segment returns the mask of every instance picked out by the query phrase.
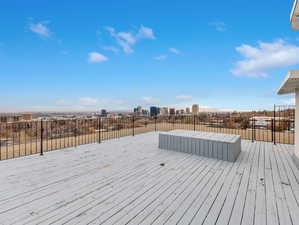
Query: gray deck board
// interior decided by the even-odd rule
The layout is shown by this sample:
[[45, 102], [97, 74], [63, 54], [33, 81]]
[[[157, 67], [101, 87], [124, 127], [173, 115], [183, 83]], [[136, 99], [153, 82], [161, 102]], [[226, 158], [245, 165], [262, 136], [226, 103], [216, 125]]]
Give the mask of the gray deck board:
[[228, 224], [235, 204], [236, 198], [238, 194], [240, 187], [241, 182], [245, 170], [250, 164], [248, 163], [250, 159], [250, 154], [251, 156], [254, 151], [249, 151], [249, 142], [245, 142], [247, 143], [243, 143], [243, 148], [244, 150], [240, 157], [243, 156], [244, 160], [240, 165], [238, 170], [237, 170], [235, 174], [230, 174], [234, 177], [230, 188], [227, 194], [226, 198], [224, 202], [221, 210], [214, 220], [217, 220], [215, 224]]
[[278, 208], [276, 200], [276, 194], [273, 186], [274, 184], [273, 176], [272, 171], [272, 167], [270, 159], [270, 150], [271, 152], [270, 144], [265, 144], [265, 177], [266, 195], [266, 199], [267, 219], [267, 223], [270, 224], [277, 225], [279, 224], [278, 213]]
[[[267, 225], [293, 225], [299, 223], [299, 172], [292, 160], [293, 146], [260, 142], [242, 141], [242, 152], [235, 163], [228, 162], [179, 152], [158, 149], [158, 133], [149, 133], [130, 137], [126, 137], [97, 144], [84, 145], [79, 147], [50, 152], [41, 157], [37, 155], [4, 161], [0, 161], [0, 224], [103, 224], [107, 225], [122, 224], [139, 225], [156, 224], [179, 224], [234, 225], [238, 224]], [[164, 162], [164, 166], [159, 165]]]
[[285, 194], [283, 191], [282, 185], [278, 170], [279, 170], [278, 167], [275, 155], [275, 151], [277, 151], [277, 148], [274, 148], [273, 145], [270, 151], [270, 159], [272, 168], [273, 182], [274, 185], [273, 185], [276, 195], [276, 199], [275, 197], [277, 204], [276, 202], [278, 209], [278, 213], [279, 223], [282, 224], [287, 224], [285, 225], [293, 224], [291, 219], [289, 211], [287, 205], [286, 201]]
[[[245, 205], [246, 197], [247, 197], [249, 180], [251, 173], [253, 165], [254, 160], [254, 156], [258, 154], [256, 143], [251, 143], [253, 144], [249, 145], [248, 149], [250, 156], [249, 160], [246, 164], [246, 166], [242, 175], [242, 178], [240, 183], [239, 186], [236, 198], [233, 204], [233, 208], [230, 214], [229, 222], [228, 224], [232, 225], [237, 224], [241, 224], [243, 218], [243, 214]], [[220, 222], [219, 224], [221, 224], [221, 219]], [[243, 154], [244, 150], [241, 154]]]

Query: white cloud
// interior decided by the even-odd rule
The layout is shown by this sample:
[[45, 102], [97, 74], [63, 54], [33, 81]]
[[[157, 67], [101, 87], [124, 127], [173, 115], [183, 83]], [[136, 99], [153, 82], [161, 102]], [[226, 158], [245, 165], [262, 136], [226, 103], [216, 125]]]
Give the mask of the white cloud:
[[227, 25], [223, 22], [213, 22], [209, 23], [209, 25], [214, 27], [217, 31], [222, 32], [226, 31], [227, 29]]
[[156, 104], [161, 100], [151, 97], [143, 97], [142, 100], [144, 103], [148, 105], [149, 104]]
[[122, 39], [130, 45], [134, 45], [136, 42], [136, 37], [132, 34], [128, 32], [119, 32], [118, 35], [118, 37]]
[[98, 99], [93, 98], [89, 97], [83, 97], [79, 99], [79, 101], [80, 105], [87, 106], [93, 106], [97, 104], [98, 103]]
[[105, 56], [97, 52], [90, 52], [89, 55], [88, 61], [91, 63], [99, 63], [103, 62], [108, 61], [108, 57]]
[[161, 61], [164, 60], [169, 56], [165, 55], [161, 55], [153, 58], [156, 60], [157, 60]]
[[155, 39], [154, 33], [153, 32], [151, 28], [146, 28], [148, 27], [141, 26], [138, 32], [116, 32], [116, 30], [112, 27], [107, 27], [105, 28], [115, 40], [118, 45], [122, 48], [125, 53], [129, 54], [134, 52], [133, 47], [136, 43], [138, 41], [142, 39]]
[[281, 68], [298, 64], [299, 62], [299, 46], [288, 44], [282, 39], [269, 43], [263, 42], [259, 42], [257, 47], [252, 46], [244, 44], [236, 48], [236, 51], [245, 58], [235, 63], [235, 67], [231, 71], [234, 75], [238, 76], [257, 77], [264, 77], [268, 75], [267, 72], [273, 69], [277, 68]]
[[109, 32], [111, 36], [115, 36], [115, 29], [112, 27], [108, 26], [104, 28]]
[[139, 39], [143, 38], [148, 39], [154, 39], [156, 38], [154, 34], [152, 29], [147, 27], [141, 26], [136, 37]]
[[178, 49], [174, 48], [169, 48], [169, 51], [172, 53], [176, 54], [180, 54], [181, 53]]
[[51, 33], [51, 32], [47, 26], [48, 22], [49, 23], [48, 21], [43, 21], [45, 22], [34, 23], [30, 23], [29, 25], [29, 29], [33, 32], [37, 34], [42, 37], [50, 37]]
[[118, 53], [119, 51], [119, 49], [115, 47], [111, 46], [105, 46], [101, 48], [107, 51], [111, 51], [115, 53]]
[[128, 54], [133, 53], [134, 51], [132, 47], [136, 42], [136, 38], [130, 33], [123, 32], [119, 32], [117, 35], [116, 40], [118, 44], [122, 47], [124, 52]]

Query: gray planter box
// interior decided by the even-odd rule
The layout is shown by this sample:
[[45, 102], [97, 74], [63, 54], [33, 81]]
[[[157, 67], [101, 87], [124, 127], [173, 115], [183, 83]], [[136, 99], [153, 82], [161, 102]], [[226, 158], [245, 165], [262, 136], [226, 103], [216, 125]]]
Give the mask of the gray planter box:
[[169, 150], [194, 154], [206, 157], [233, 162], [235, 162], [241, 151], [241, 140], [240, 135], [223, 134], [217, 133], [203, 132], [180, 130], [176, 130], [169, 132], [163, 132], [159, 133], [159, 148]]

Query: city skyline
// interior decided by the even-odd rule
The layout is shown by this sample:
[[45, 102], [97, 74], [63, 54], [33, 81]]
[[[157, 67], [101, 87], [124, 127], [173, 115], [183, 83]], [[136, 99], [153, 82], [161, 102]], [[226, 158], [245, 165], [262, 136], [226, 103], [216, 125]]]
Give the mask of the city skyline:
[[[289, 28], [288, 17], [293, 0], [273, 2], [273, 10], [269, 11], [267, 2], [254, 1], [241, 1], [221, 2], [215, 6], [213, 2], [183, 1], [141, 1], [133, 0], [124, 2], [86, 3], [63, 1], [42, 2], [43, 6], [38, 8], [35, 1], [18, 2], [13, 0], [4, 3], [0, 14], [2, 31], [0, 39], [0, 71], [1, 93], [0, 112], [79, 111], [93, 111], [103, 108], [110, 110], [129, 110], [138, 104], [147, 107], [151, 105], [177, 107], [185, 107], [197, 103], [204, 108], [239, 110], [270, 107], [274, 104], [294, 104], [294, 96], [277, 96], [276, 91], [287, 71], [299, 65], [299, 36]], [[250, 14], [255, 10], [255, 18]], [[277, 60], [277, 55], [285, 56]], [[257, 2], [260, 7], [253, 7]]]

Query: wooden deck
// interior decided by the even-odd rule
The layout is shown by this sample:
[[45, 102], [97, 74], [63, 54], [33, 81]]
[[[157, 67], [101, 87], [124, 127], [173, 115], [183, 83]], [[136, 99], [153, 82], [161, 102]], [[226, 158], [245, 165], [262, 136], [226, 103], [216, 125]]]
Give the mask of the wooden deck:
[[36, 155], [4, 161], [0, 161], [0, 224], [106, 224], [169, 224], [184, 224], [252, 225], [292, 225], [299, 224], [299, 172], [293, 163], [291, 156], [293, 149], [292, 145], [275, 145], [271, 143], [242, 141], [242, 152], [237, 161], [233, 163], [177, 152], [158, 149], [158, 133], [148, 133], [130, 137], [124, 137], [119, 139], [107, 141], [101, 144], [91, 144], [47, 153], [43, 156]]

